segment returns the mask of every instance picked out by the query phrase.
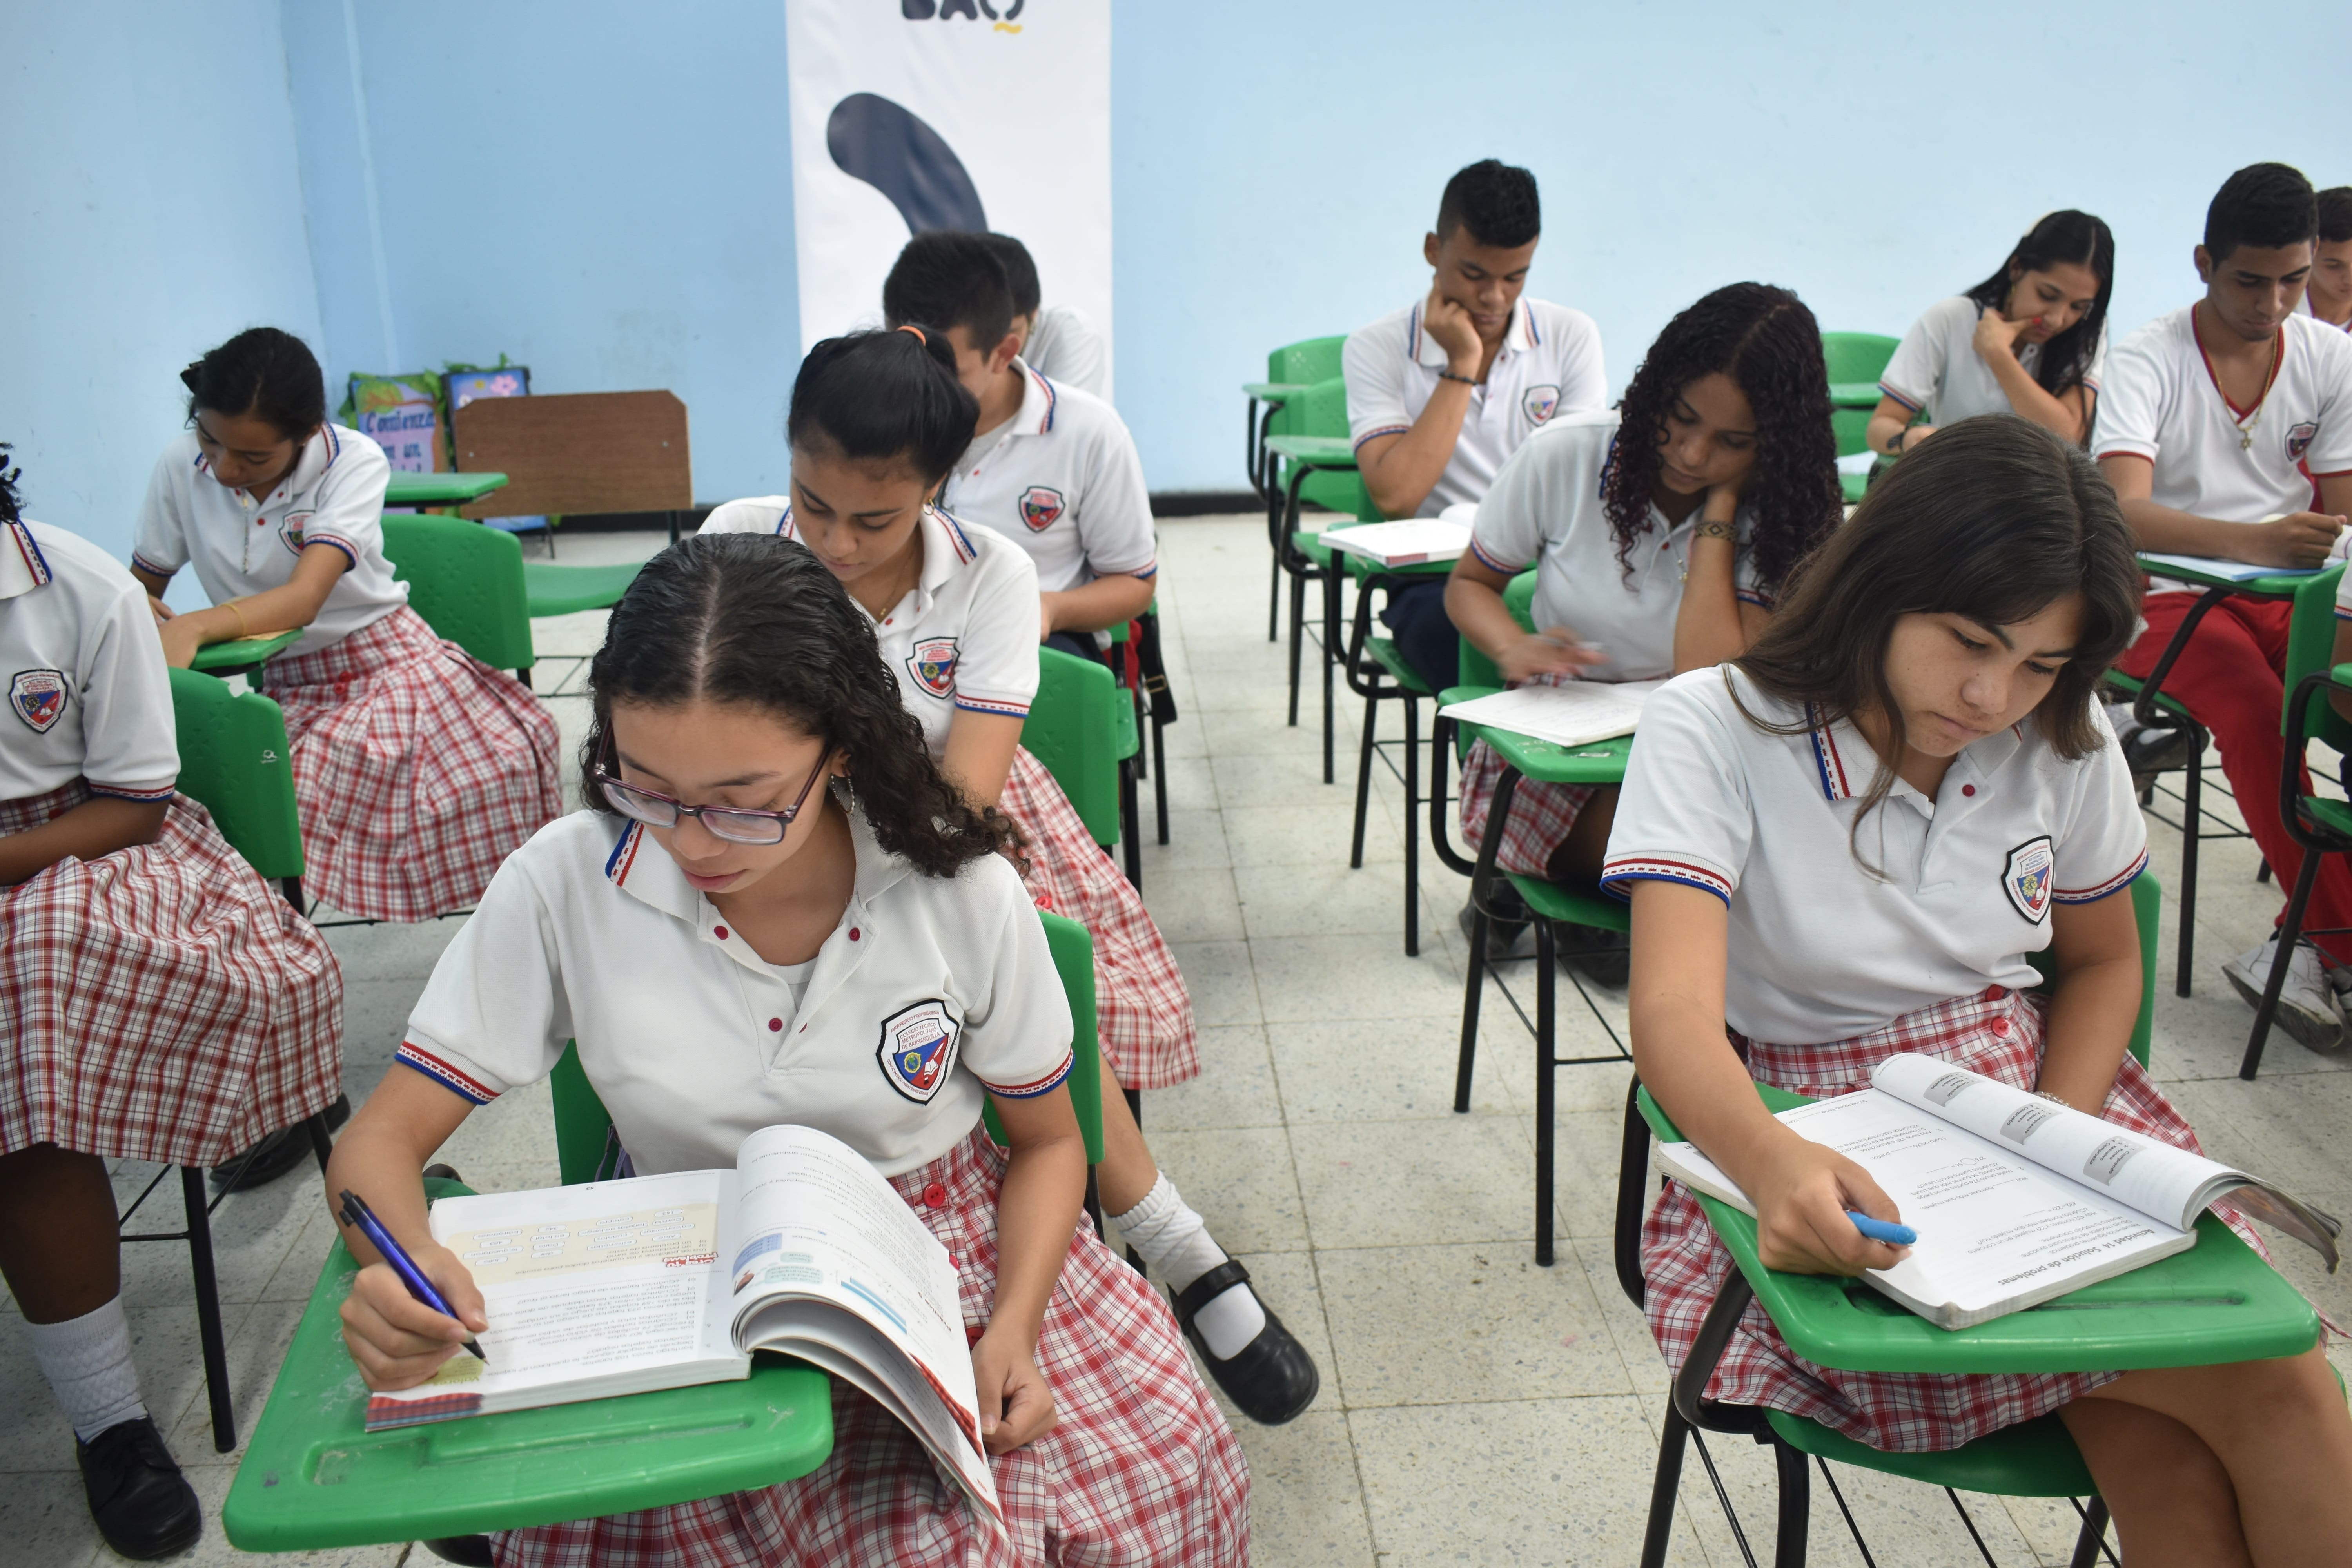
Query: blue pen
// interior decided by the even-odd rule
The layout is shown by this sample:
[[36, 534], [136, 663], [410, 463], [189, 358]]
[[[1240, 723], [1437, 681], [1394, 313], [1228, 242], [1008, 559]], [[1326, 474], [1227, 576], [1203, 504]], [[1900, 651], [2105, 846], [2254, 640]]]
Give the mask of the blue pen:
[[[342, 1221], [362, 1232], [399, 1277], [414, 1300], [454, 1320], [459, 1316], [420, 1268], [394, 1238], [361, 1197], [347, 1188], [340, 1194]], [[474, 1338], [468, 1338], [461, 1347], [486, 1363], [486, 1356]]]
[[1848, 1216], [1858, 1231], [1867, 1238], [1896, 1246], [1907, 1247], [1916, 1244], [1918, 1238], [1916, 1230], [1906, 1226], [1878, 1220], [1857, 1211], [1848, 1211]]

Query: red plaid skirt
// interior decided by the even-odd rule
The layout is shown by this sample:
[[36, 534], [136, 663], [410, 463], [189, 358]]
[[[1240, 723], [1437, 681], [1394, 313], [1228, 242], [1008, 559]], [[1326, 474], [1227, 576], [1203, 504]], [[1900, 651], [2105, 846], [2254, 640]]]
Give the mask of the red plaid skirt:
[[[2093, 1391], [2121, 1373], [1949, 1375], [1854, 1372], [1821, 1367], [1794, 1354], [1758, 1303], [1749, 1305], [1705, 1393], [1709, 1400], [1775, 1408], [1815, 1420], [1881, 1451], [1906, 1452], [1953, 1449], [1989, 1433], [2041, 1416]], [[1866, 1089], [1874, 1065], [1898, 1051], [1929, 1055], [2027, 1090], [2038, 1080], [2044, 1033], [2044, 1003], [2037, 996], [1994, 987], [1901, 1016], [1879, 1029], [1850, 1040], [1815, 1045], [1780, 1045], [1733, 1038], [1754, 1079], [1808, 1097], [1823, 1098]], [[1645, 1316], [1671, 1369], [1680, 1369], [1732, 1263], [1687, 1188], [1670, 1180], [1643, 1226]], [[2135, 1059], [2126, 1056], [2101, 1113], [2104, 1119], [2173, 1145], [2202, 1152], [2194, 1133]], [[2265, 1256], [2262, 1244], [2234, 1208], [2217, 1203], [2213, 1211]]]
[[[1246, 1564], [1249, 1556], [1248, 1477], [1238, 1445], [1193, 1370], [1168, 1305], [1081, 1223], [1045, 1312], [1035, 1360], [1055, 1398], [1055, 1424], [1043, 1438], [990, 1461], [1010, 1539], [987, 1529], [913, 1437], [877, 1404], [836, 1381], [834, 1386], [835, 1447], [824, 1466], [797, 1481], [707, 1500], [493, 1536], [497, 1563], [550, 1568], [865, 1568], [883, 1564], [1201, 1565]], [[991, 1317], [996, 1270], [995, 1214], [1006, 1160], [978, 1128], [962, 1145], [893, 1184], [958, 1262], [966, 1330], [976, 1337]], [[924, 1201], [934, 1183], [946, 1193], [936, 1207]]]
[[1138, 1090], [1171, 1088], [1196, 1077], [1200, 1071], [1194, 1016], [1181, 970], [1137, 891], [1089, 833], [1053, 776], [1026, 750], [1018, 748], [999, 805], [1028, 839], [1026, 884], [1038, 906], [1086, 924], [1094, 937], [1097, 985], [1097, 1025], [1101, 1053], [1121, 1086]]
[[[67, 857], [20, 886], [0, 889], [0, 1152], [47, 1142], [94, 1155], [184, 1165], [219, 1164], [268, 1134], [324, 1110], [341, 1090], [343, 985], [339, 966], [321, 937], [221, 838], [202, 805], [175, 795], [157, 840], [87, 861]], [[79, 781], [44, 795], [0, 803], [0, 835], [24, 832], [90, 798]]]
[[263, 688], [282, 705], [290, 741], [306, 863], [305, 890], [338, 910], [370, 919], [413, 922], [463, 909], [476, 900], [506, 856], [562, 811], [557, 725], [526, 687], [437, 637], [415, 613], [404, 606], [322, 649], [266, 665]]
[[[1599, 786], [1548, 784], [1521, 777], [1516, 787], [1496, 860], [1500, 870], [1540, 877], [1549, 876], [1548, 865]], [[1465, 840], [1474, 856], [1483, 841], [1490, 805], [1505, 767], [1501, 758], [1482, 739], [1475, 742], [1465, 759], [1459, 814]]]

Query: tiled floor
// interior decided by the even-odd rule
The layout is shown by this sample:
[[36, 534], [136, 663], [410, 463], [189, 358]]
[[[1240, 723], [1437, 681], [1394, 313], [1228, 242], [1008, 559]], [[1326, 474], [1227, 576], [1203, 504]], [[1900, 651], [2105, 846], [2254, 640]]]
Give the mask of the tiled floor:
[[[1337, 786], [1321, 784], [1312, 687], [1300, 729], [1286, 728], [1283, 650], [1265, 642], [1264, 524], [1248, 519], [1173, 521], [1163, 527], [1161, 617], [1181, 722], [1168, 731], [1171, 844], [1144, 848], [1144, 891], [1187, 973], [1202, 1030], [1202, 1077], [1145, 1100], [1145, 1128], [1162, 1163], [1319, 1361], [1325, 1389], [1314, 1409], [1281, 1429], [1234, 1421], [1255, 1473], [1255, 1561], [1261, 1564], [1631, 1563], [1638, 1552], [1664, 1387], [1662, 1363], [1612, 1274], [1608, 1237], [1625, 1068], [1591, 1066], [1560, 1073], [1558, 1265], [1538, 1269], [1531, 1258], [1532, 1050], [1507, 1008], [1489, 1004], [1470, 1114], [1451, 1111], [1465, 945], [1453, 921], [1465, 884], [1427, 858], [1422, 957], [1402, 955], [1401, 791], [1380, 773], [1364, 869], [1346, 870], [1357, 709], [1342, 708]], [[2168, 897], [2154, 1069], [2219, 1157], [2249, 1163], [2337, 1214], [2352, 1210], [2352, 1182], [2336, 1153], [2352, 1104], [2352, 1061], [2319, 1058], [2277, 1035], [2258, 1083], [2233, 1077], [2249, 1016], [2215, 971], [2268, 928], [2279, 894], [2256, 883], [2250, 844], [2208, 844], [2197, 924], [2196, 995], [2177, 999], [2169, 987], [2176, 906]], [[312, 1184], [291, 1179], [223, 1205], [216, 1230], [239, 1416], [250, 1427], [329, 1234]], [[26, 1416], [0, 1429], [0, 1562], [65, 1565], [110, 1561], [88, 1527], [64, 1426], [23, 1351], [0, 1360], [0, 1401]], [[215, 1516], [191, 1563], [233, 1559], [216, 1520], [236, 1458], [211, 1451], [184, 1252], [161, 1245], [131, 1249], [125, 1281], [145, 1390]], [[417, 928], [354, 928], [331, 933], [348, 978], [348, 1078], [356, 1099], [384, 1071], [407, 1009], [456, 921]], [[1952, 1505], [1930, 1489], [1841, 1468], [1833, 1473], [1881, 1564], [1975, 1561]], [[544, 1091], [509, 1096], [470, 1121], [445, 1155], [478, 1185], [528, 1186], [555, 1179]], [[2071, 1509], [1968, 1497], [1974, 1524], [2002, 1564], [2064, 1563], [2073, 1541]], [[1696, 1457], [1685, 1472], [1675, 1562], [1735, 1564], [1740, 1556]], [[1759, 1551], [1769, 1542], [1769, 1466], [1755, 1448], [1718, 1440], [1713, 1456]], [[2281, 1264], [2339, 1321], [2352, 1321], [2352, 1289], [2286, 1244]], [[575, 742], [585, 720], [577, 663], [546, 659], [539, 679]], [[1859, 1564], [1831, 1496], [1816, 1485], [1812, 1562]], [[602, 617], [540, 623], [543, 653], [587, 653]], [[660, 541], [609, 534], [566, 541], [566, 560], [624, 559]], [[425, 1563], [425, 1553], [395, 1545], [318, 1555], [320, 1563]], [[1601, 1032], [1563, 987], [1563, 1044], [1601, 1048]], [[2171, 892], [2179, 836], [2156, 825], [2153, 864]], [[154, 1199], [176, 1224], [175, 1188]], [[126, 1196], [152, 1171], [123, 1172]]]

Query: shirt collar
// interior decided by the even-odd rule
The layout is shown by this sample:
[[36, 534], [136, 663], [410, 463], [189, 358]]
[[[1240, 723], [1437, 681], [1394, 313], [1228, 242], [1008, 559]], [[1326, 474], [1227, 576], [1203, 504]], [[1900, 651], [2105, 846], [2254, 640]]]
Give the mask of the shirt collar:
[[0, 540], [0, 601], [13, 599], [52, 581], [52, 573], [28, 526], [20, 521], [5, 523], [5, 540]]
[[[931, 601], [950, 579], [976, 558], [977, 551], [963, 525], [942, 509], [926, 505], [919, 523], [923, 547], [923, 562], [918, 585], [920, 596], [919, 608], [928, 609]], [[774, 531], [782, 537], [797, 540], [798, 535], [789, 501], [784, 501]]]
[[[1541, 343], [1539, 329], [1534, 323], [1527, 300], [1523, 298], [1515, 304], [1497, 356], [1497, 362]], [[1446, 353], [1422, 330], [1422, 303], [1413, 305], [1408, 329], [1408, 351], [1418, 364], [1433, 369], [1444, 370], [1448, 362]]]
[[[1811, 727], [1808, 738], [1825, 799], [1834, 802], [1864, 794], [1879, 763], [1870, 745], [1849, 719], [1832, 724], [1822, 723], [1818, 708], [1808, 703], [1805, 713]], [[2004, 764], [2024, 744], [2021, 727], [2013, 726], [1969, 744], [1955, 757], [1952, 768], [1973, 779], [1985, 779]], [[1935, 804], [1897, 777], [1893, 793], [1916, 799], [1930, 816]]]
[[1057, 391], [1049, 380], [1016, 356], [1013, 365], [1024, 378], [1024, 400], [1011, 423], [1010, 436], [1050, 434], [1054, 427], [1058, 398]]
[[[232, 490], [231, 500], [241, 508], [257, 505], [266, 508], [282, 499], [291, 503], [314, 487], [342, 454], [342, 433], [331, 422], [325, 424], [306, 442], [289, 475], [258, 503], [255, 503], [242, 488]], [[200, 455], [194, 465], [198, 472], [210, 476], [209, 461]]]

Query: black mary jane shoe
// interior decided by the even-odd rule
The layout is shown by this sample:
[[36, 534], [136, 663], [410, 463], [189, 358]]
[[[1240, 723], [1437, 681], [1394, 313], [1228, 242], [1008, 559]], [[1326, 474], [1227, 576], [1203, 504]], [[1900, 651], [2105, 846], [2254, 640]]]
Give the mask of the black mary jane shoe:
[[1624, 990], [1630, 982], [1630, 944], [1625, 932], [1562, 921], [1554, 924], [1554, 949], [1559, 963], [1577, 969], [1594, 984], [1610, 990]]
[[1235, 1285], [1246, 1285], [1251, 1276], [1241, 1263], [1229, 1259], [1198, 1278], [1181, 1292], [1170, 1292], [1181, 1328], [1219, 1386], [1243, 1413], [1262, 1425], [1279, 1425], [1295, 1418], [1312, 1404], [1319, 1390], [1319, 1373], [1310, 1355], [1260, 1298], [1266, 1325], [1251, 1342], [1228, 1360], [1216, 1359], [1193, 1324], [1196, 1312]]
[[77, 1458], [91, 1517], [107, 1544], [122, 1557], [141, 1561], [164, 1558], [192, 1546], [202, 1534], [203, 1515], [197, 1499], [151, 1417], [143, 1416], [111, 1426], [87, 1444], [77, 1441]]
[[425, 1540], [421, 1544], [435, 1557], [443, 1562], [460, 1565], [464, 1568], [492, 1568], [494, 1558], [488, 1535], [475, 1534]]
[[[216, 1192], [247, 1192], [269, 1184], [314, 1156], [307, 1121], [269, 1134], [252, 1148], [211, 1169], [210, 1184]], [[340, 1095], [326, 1112], [330, 1131], [339, 1128], [350, 1119], [352, 1108], [347, 1095]]]

